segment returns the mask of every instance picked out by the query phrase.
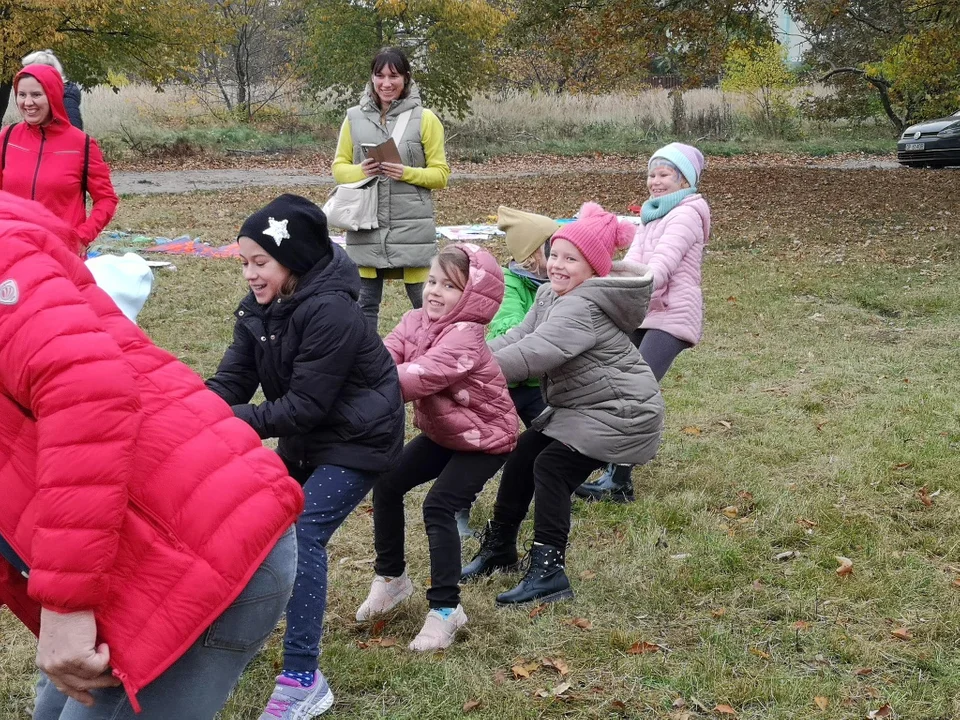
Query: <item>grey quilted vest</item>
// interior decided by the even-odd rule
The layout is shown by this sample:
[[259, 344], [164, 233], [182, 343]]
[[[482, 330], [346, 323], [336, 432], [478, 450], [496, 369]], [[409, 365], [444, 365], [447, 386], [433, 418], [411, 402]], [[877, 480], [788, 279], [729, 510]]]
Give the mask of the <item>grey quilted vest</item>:
[[[358, 266], [381, 268], [428, 267], [437, 252], [436, 230], [431, 193], [428, 189], [404, 182], [382, 177], [378, 180], [378, 228], [373, 230], [350, 231], [346, 233], [347, 254]], [[359, 164], [364, 159], [360, 147], [362, 143], [382, 143], [390, 137], [399, 115], [408, 110], [413, 111], [403, 136], [397, 144], [404, 165], [415, 167], [426, 167], [426, 161], [420, 130], [422, 110], [418, 87], [412, 82], [408, 97], [393, 102], [386, 115], [386, 127], [380, 124], [380, 110], [368, 84], [359, 104], [348, 110], [354, 162]]]

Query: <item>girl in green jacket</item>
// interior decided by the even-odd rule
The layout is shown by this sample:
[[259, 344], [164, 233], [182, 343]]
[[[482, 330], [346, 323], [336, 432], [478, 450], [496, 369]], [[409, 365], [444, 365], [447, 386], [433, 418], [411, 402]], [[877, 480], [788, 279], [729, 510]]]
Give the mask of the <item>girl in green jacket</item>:
[[[507, 268], [503, 269], [505, 285], [504, 297], [500, 308], [488, 326], [486, 336], [488, 341], [504, 334], [523, 320], [533, 303], [539, 287], [547, 281], [546, 268], [546, 259], [550, 237], [561, 225], [549, 217], [501, 206], [498, 209], [498, 228], [506, 233], [505, 242], [512, 259]], [[525, 427], [530, 427], [532, 422], [546, 407], [540, 389], [539, 378], [533, 378], [510, 386], [509, 391], [519, 416]], [[456, 514], [458, 530], [462, 538], [474, 537], [475, 533], [469, 524], [470, 507], [466, 507]]]

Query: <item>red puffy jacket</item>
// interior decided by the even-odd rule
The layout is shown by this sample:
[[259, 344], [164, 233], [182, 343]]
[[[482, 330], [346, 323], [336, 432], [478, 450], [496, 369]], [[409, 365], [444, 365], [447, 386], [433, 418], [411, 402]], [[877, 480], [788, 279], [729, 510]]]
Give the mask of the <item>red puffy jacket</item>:
[[175, 662], [240, 593], [273, 546], [302, 510], [303, 494], [278, 457], [190, 369], [152, 343], [97, 286], [75, 250], [79, 242], [70, 230], [37, 204], [0, 192], [0, 498], [0, 534], [31, 570], [27, 581], [0, 557], [0, 604], [6, 604], [36, 633], [41, 606], [61, 612], [91, 609], [95, 615], [100, 640], [109, 644], [114, 675], [121, 679], [136, 708], [135, 694]]
[[[14, 81], [14, 94], [23, 75], [33, 76], [41, 85], [47, 96], [52, 117], [47, 125], [33, 125], [23, 122], [10, 126], [0, 135], [0, 155], [0, 189], [24, 198], [36, 200], [76, 230], [84, 246], [89, 245], [113, 218], [119, 201], [111, 182], [109, 169], [96, 142], [83, 132], [70, 124], [63, 102], [64, 86], [62, 78], [54, 68], [43, 65], [30, 65], [19, 72]], [[94, 202], [89, 219], [86, 213], [86, 199], [82, 189], [85, 156], [87, 167], [87, 191]]]

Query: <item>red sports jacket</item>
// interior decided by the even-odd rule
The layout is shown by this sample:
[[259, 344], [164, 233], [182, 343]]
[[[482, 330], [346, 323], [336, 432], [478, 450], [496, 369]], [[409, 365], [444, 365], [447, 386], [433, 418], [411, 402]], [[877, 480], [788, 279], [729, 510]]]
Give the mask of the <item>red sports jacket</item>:
[[111, 182], [109, 169], [95, 140], [90, 139], [87, 163], [87, 190], [94, 203], [89, 219], [86, 213], [86, 199], [82, 192], [83, 172], [87, 147], [87, 135], [70, 124], [63, 102], [64, 84], [60, 75], [52, 66], [30, 65], [19, 72], [14, 81], [14, 94], [21, 78], [26, 74], [36, 78], [46, 93], [52, 116], [49, 124], [36, 126], [21, 122], [0, 131], [0, 146], [6, 144], [0, 169], [0, 189], [24, 198], [38, 201], [54, 214], [76, 229], [84, 246], [89, 245], [113, 218], [119, 201]]
[[60, 612], [93, 609], [100, 638], [111, 648], [111, 664], [137, 708], [135, 694], [175, 662], [239, 594], [273, 546], [302, 510], [303, 493], [278, 458], [193, 371], [150, 341], [97, 286], [76, 252], [79, 242], [73, 232], [36, 203], [0, 193], [0, 534], [31, 569], [28, 582], [0, 557], [0, 598], [36, 633], [41, 605]]

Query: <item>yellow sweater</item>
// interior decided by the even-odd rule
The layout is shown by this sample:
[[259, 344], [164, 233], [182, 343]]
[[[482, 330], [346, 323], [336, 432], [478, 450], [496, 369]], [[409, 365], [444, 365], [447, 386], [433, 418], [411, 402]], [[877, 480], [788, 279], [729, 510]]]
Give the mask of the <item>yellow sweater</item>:
[[[420, 134], [427, 166], [423, 168], [405, 166], [401, 180], [405, 182], [432, 190], [445, 188], [451, 171], [445, 159], [444, 132], [441, 122], [433, 112], [424, 108], [421, 115]], [[354, 152], [349, 120], [345, 119], [341, 127], [335, 158], [332, 165], [332, 174], [338, 184], [355, 182], [363, 179], [364, 175], [359, 164], [353, 162]], [[384, 277], [396, 279], [403, 278], [406, 283], [420, 283], [426, 280], [429, 268], [395, 268], [380, 270]], [[377, 268], [359, 267], [361, 277], [373, 278], [377, 276]]]

